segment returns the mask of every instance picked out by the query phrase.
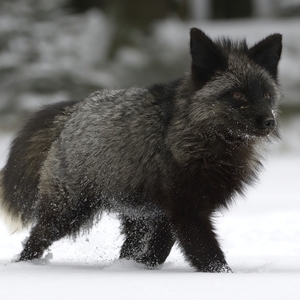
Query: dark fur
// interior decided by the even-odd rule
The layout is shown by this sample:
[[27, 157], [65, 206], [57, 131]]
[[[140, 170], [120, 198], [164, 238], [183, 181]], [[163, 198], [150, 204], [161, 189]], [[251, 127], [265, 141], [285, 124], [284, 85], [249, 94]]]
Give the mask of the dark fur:
[[143, 263], [150, 268], [163, 263], [177, 240], [187, 260], [196, 270], [204, 272], [223, 272], [230, 271], [214, 233], [211, 217], [216, 210], [228, 206], [236, 193], [242, 193], [244, 188], [255, 180], [261, 166], [259, 152], [264, 142], [277, 135], [277, 106], [280, 96], [277, 80], [277, 67], [281, 52], [281, 35], [273, 34], [251, 48], [244, 42], [233, 42], [224, 38], [214, 42], [201, 31], [193, 28], [191, 32], [191, 49], [192, 65], [190, 74], [168, 85], [155, 85], [147, 89], [134, 89], [96, 92], [82, 101], [51, 105], [36, 113], [19, 133], [13, 143], [8, 161], [2, 172], [3, 207], [12, 218], [21, 218], [24, 226], [32, 223], [33, 227], [19, 259], [28, 260], [41, 257], [44, 251], [55, 241], [67, 235], [76, 235], [83, 227], [89, 224], [105, 210], [119, 214], [125, 239], [119, 257]]

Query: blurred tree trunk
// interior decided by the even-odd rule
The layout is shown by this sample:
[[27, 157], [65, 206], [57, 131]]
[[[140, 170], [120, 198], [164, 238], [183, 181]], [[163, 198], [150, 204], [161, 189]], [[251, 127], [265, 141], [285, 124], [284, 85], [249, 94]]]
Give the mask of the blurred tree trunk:
[[68, 0], [68, 4], [67, 6], [76, 12], [84, 12], [91, 8], [97, 8], [103, 10], [114, 21], [115, 27], [115, 32], [111, 46], [110, 53], [110, 57], [113, 57], [116, 52], [121, 46], [126, 45], [134, 46], [134, 42], [132, 38], [132, 34], [136, 30], [142, 31], [145, 35], [149, 30], [151, 24], [155, 21], [164, 19], [169, 16], [176, 16], [184, 20], [188, 18], [188, 0]]
[[113, 18], [115, 25], [115, 34], [110, 51], [110, 57], [113, 57], [119, 48], [124, 45], [135, 46], [132, 36], [136, 30], [141, 31], [145, 34], [149, 32], [151, 24], [155, 21], [164, 19], [171, 15], [180, 17], [182, 19], [186, 19], [188, 15], [188, 9], [187, 0], [113, 0], [107, 1], [107, 5], [104, 10]]
[[221, 19], [240, 18], [251, 17], [253, 13], [253, 5], [252, 0], [242, 0], [244, 1], [238, 0], [211, 0], [211, 4], [212, 18], [215, 19]]
[[69, 7], [73, 10], [78, 13], [82, 13], [92, 8], [94, 8], [103, 9], [103, 8], [108, 1], [106, 0], [69, 0], [67, 4], [67, 7]]
[[111, 0], [107, 5], [107, 7], [113, 15], [117, 17], [118, 23], [134, 28], [145, 29], [155, 20], [163, 19], [172, 14], [179, 16], [183, 19], [185, 19], [187, 15], [187, 9], [186, 0], [177, 1], [175, 0]]
[[167, 17], [170, 13], [178, 16], [182, 19], [186, 19], [188, 11], [187, 6], [188, 0], [68, 0], [67, 6], [80, 13], [92, 8], [102, 9], [118, 21], [131, 27], [146, 29], [153, 21]]

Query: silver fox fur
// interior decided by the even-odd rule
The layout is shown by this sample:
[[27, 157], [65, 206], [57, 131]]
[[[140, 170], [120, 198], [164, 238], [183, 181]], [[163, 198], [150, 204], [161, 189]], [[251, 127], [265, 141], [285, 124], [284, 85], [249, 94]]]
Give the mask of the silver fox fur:
[[236, 193], [242, 193], [245, 187], [254, 181], [261, 166], [260, 148], [272, 138], [278, 136], [278, 105], [281, 95], [277, 77], [277, 67], [281, 53], [281, 34], [273, 34], [249, 49], [245, 41], [233, 42], [227, 38], [213, 41], [199, 29], [192, 28], [191, 33], [191, 49], [192, 65], [190, 73], [171, 83], [142, 88], [97, 91], [81, 101], [71, 101], [48, 106], [35, 114], [18, 134], [12, 144], [10, 155], [1, 177], [2, 195], [2, 208], [14, 219], [22, 221], [23, 226], [32, 225], [32, 231], [18, 260], [28, 260], [41, 257], [44, 251], [55, 241], [65, 236], [77, 234], [83, 227], [106, 210], [117, 214], [120, 218], [125, 241], [120, 254], [120, 258], [133, 259], [150, 267], [163, 264], [175, 241], [178, 241], [187, 260], [196, 270], [206, 272], [230, 272], [229, 268], [215, 236], [211, 219], [215, 211], [230, 204]]

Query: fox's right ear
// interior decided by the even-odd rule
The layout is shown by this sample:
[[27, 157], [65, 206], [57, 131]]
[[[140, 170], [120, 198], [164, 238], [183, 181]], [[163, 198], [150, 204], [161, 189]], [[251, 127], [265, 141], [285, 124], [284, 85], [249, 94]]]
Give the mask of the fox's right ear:
[[282, 34], [273, 34], [264, 39], [249, 49], [248, 56], [258, 64], [264, 68], [272, 75], [275, 80], [277, 79], [277, 70], [279, 61], [281, 56], [282, 48]]
[[192, 77], [196, 90], [200, 89], [206, 82], [208, 82], [217, 70], [221, 70], [226, 68], [227, 64], [227, 60], [221, 50], [219, 46], [212, 41], [204, 32], [196, 28], [192, 28], [190, 31], [190, 49], [192, 60]]

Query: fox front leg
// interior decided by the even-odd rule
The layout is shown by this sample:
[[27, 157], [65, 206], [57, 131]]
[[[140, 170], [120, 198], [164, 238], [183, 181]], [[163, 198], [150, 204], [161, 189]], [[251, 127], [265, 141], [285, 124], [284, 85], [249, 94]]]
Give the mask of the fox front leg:
[[178, 214], [173, 219], [174, 230], [185, 257], [196, 270], [200, 272], [232, 272], [226, 261], [223, 253], [216, 238], [211, 221], [210, 221], [209, 217], [196, 215], [191, 213], [192, 214]]

